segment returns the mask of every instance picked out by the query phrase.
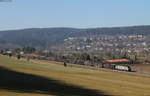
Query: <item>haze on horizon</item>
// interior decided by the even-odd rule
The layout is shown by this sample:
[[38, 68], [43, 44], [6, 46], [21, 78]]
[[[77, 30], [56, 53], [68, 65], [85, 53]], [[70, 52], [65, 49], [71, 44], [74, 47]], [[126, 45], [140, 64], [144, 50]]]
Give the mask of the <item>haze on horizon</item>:
[[146, 0], [116, 0], [63, 0], [12, 0], [12, 2], [0, 2], [0, 30], [22, 29], [27, 28], [36, 28], [63, 27], [84, 28], [106, 27], [130, 26], [141, 25], [150, 25], [150, 12], [149, 14], [150, 6], [150, 1]]

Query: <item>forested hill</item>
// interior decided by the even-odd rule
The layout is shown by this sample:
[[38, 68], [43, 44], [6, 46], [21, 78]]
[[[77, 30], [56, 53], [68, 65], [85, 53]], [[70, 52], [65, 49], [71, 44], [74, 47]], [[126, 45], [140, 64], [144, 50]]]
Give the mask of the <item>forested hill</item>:
[[65, 39], [69, 37], [84, 36], [94, 35], [98, 35], [102, 34], [104, 35], [125, 34], [123, 35], [132, 34], [137, 34], [150, 35], [150, 26], [133, 26], [131, 27], [121, 27], [103, 28], [91, 28], [85, 29], [67, 28], [33, 28], [29, 29], [15, 30], [4, 31], [0, 31], [0, 44], [8, 44], [6, 43], [12, 44], [24, 46], [26, 45], [31, 46], [29, 45], [36, 46], [43, 46], [41, 47], [52, 45], [58, 44], [62, 44], [64, 40]]

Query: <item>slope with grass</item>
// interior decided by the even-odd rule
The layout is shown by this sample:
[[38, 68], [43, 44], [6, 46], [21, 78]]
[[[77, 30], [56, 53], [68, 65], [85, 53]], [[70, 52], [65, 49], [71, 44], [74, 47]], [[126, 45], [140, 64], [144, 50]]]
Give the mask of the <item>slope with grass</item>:
[[61, 65], [55, 64], [55, 62], [48, 63], [46, 62], [33, 60], [29, 62], [25, 60], [17, 60], [15, 57], [11, 58], [4, 56], [0, 56], [0, 96], [53, 96], [150, 96], [150, 78], [134, 76], [128, 74], [122, 73], [112, 72], [100, 70], [94, 70], [82, 68], [69, 67], [65, 67]]

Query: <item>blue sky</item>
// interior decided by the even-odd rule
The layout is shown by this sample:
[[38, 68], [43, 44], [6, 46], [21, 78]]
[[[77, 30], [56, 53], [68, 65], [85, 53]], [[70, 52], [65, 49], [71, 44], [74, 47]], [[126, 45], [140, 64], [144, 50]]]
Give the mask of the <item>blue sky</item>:
[[143, 25], [150, 25], [150, 0], [12, 0], [12, 2], [0, 2], [0, 30], [20, 29], [25, 28], [31, 28], [56, 27], [69, 27], [82, 28], [105, 27], [122, 26]]

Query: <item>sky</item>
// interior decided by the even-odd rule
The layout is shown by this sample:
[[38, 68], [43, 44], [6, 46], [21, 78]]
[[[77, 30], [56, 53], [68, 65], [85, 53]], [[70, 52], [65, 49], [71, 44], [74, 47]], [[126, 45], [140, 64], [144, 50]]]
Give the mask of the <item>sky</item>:
[[128, 26], [141, 25], [150, 25], [150, 0], [12, 0], [12, 2], [1, 2], [7, 0], [0, 0], [0, 30], [22, 29], [25, 28], [37, 28], [58, 27], [63, 27], [84, 28], [106, 27]]

